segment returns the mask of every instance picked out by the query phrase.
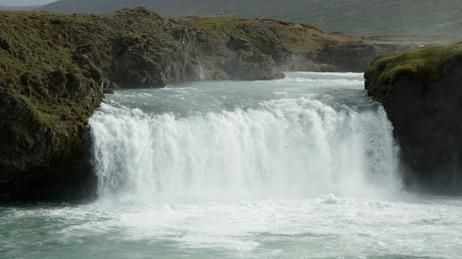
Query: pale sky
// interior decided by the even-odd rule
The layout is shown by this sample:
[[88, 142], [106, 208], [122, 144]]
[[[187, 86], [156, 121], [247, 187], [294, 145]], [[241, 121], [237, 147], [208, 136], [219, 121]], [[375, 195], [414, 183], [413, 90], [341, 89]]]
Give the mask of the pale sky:
[[53, 2], [57, 0], [0, 0], [0, 5], [7, 6], [30, 6], [47, 4]]

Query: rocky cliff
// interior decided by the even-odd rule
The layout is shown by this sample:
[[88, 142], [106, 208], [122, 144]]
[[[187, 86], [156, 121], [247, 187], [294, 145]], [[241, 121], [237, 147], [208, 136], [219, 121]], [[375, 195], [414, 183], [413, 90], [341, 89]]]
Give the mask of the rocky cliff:
[[304, 24], [278, 21], [269, 19], [243, 19], [236, 17], [188, 17], [179, 19], [192, 26], [196, 36], [195, 44], [197, 49], [204, 79], [244, 79], [248, 80], [261, 79], [269, 79], [281, 76], [280, 71], [300, 70], [309, 71], [337, 71], [362, 72], [377, 54], [392, 52], [404, 47], [388, 44], [375, 44], [359, 39], [336, 33], [325, 33], [313, 27]]
[[168, 83], [201, 79], [271, 79], [281, 77], [284, 70], [359, 71], [378, 53], [389, 49], [339, 34], [327, 34], [307, 25], [269, 20], [246, 20], [233, 17], [189, 18], [168, 19], [141, 8], [124, 10], [108, 15], [69, 15], [27, 12], [0, 12], [0, 201], [17, 200], [73, 200], [83, 193], [93, 194], [96, 181], [89, 163], [89, 144], [86, 139], [88, 118], [98, 106], [105, 92], [118, 87], [161, 87]]
[[171, 82], [197, 79], [198, 73], [197, 57], [191, 42], [193, 35], [189, 26], [179, 21], [167, 20], [142, 9], [122, 11], [114, 14], [101, 16], [60, 15], [37, 13], [0, 13], [0, 191], [0, 200], [24, 200], [73, 199], [76, 191], [94, 187], [95, 180], [84, 161], [88, 161], [88, 144], [85, 140], [87, 119], [98, 106], [103, 97], [103, 92], [119, 85], [140, 87], [144, 85], [159, 87]]
[[462, 47], [462, 43], [452, 45], [443, 47], [421, 48], [399, 54], [384, 56], [376, 59], [365, 73], [366, 87], [370, 95], [383, 104], [394, 127], [395, 134], [401, 145], [404, 164], [409, 173], [407, 179], [409, 184], [416, 184], [443, 193], [462, 193]]

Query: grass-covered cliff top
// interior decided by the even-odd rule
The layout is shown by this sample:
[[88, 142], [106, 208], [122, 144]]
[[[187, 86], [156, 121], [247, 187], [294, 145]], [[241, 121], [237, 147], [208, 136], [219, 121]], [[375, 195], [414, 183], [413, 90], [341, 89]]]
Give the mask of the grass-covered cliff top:
[[[152, 43], [153, 47], [143, 52], [148, 52], [152, 49], [167, 49], [171, 46], [180, 46], [170, 34], [179, 24], [171, 23], [154, 13], [141, 9], [122, 11], [112, 14], [98, 16], [94, 15], [82, 15], [78, 14], [70, 15], [39, 12], [12, 12], [0, 11], [0, 87], [23, 102], [27, 103], [30, 109], [36, 112], [38, 122], [51, 126], [68, 117], [86, 117], [88, 110], [84, 107], [80, 110], [74, 110], [80, 106], [86, 106], [85, 98], [75, 98], [80, 94], [85, 95], [89, 91], [98, 91], [103, 79], [110, 77], [114, 74], [119, 74], [112, 62], [115, 55], [129, 51], [136, 52], [138, 45]], [[73, 107], [70, 112], [69, 107]]]
[[218, 40], [224, 41], [228, 40], [230, 36], [244, 38], [259, 47], [263, 47], [266, 41], [270, 41], [276, 38], [281, 42], [283, 46], [290, 50], [303, 52], [320, 50], [325, 43], [342, 43], [356, 41], [357, 39], [342, 34], [334, 33], [326, 33], [321, 31], [314, 27], [305, 24], [281, 21], [270, 19], [246, 19], [233, 16], [214, 16], [210, 17], [186, 17], [181, 19], [192, 25], [193, 28]]
[[398, 77], [404, 74], [414, 80], [420, 81], [426, 79], [436, 80], [444, 74], [444, 64], [452, 59], [462, 57], [462, 42], [460, 42], [455, 44], [444, 46], [425, 47], [394, 54], [377, 57], [371, 64], [365, 73], [366, 79], [375, 80], [375, 86], [382, 89], [391, 86]]

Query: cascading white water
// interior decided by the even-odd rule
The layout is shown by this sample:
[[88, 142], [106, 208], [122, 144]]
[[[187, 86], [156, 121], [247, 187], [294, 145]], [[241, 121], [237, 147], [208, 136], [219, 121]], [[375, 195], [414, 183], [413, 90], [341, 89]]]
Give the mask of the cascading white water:
[[[102, 198], [117, 199], [142, 202], [180, 202], [278, 198], [303, 198], [325, 193], [333, 193], [339, 195], [378, 195], [398, 186], [395, 175], [396, 151], [391, 134], [392, 129], [383, 110], [377, 107], [358, 109], [344, 101], [329, 100], [329, 94], [313, 87], [325, 88], [330, 83], [356, 92], [348, 101], [356, 105], [355, 97], [364, 102], [363, 92], [355, 88], [356, 76], [350, 79], [354, 86], [338, 84], [345, 78], [338, 79], [334, 75], [318, 78], [303, 74], [293, 74], [284, 80], [279, 80], [273, 88], [256, 90], [259, 97], [270, 90], [277, 97], [252, 98], [251, 104], [234, 100], [231, 107], [219, 108], [231, 94], [223, 91], [230, 82], [222, 86], [216, 81], [216, 88], [206, 91], [208, 95], [224, 97], [214, 109], [207, 111], [207, 105], [193, 96], [202, 89], [198, 87], [168, 89], [174, 92], [167, 95], [158, 90], [158, 94], [174, 106], [183, 104], [193, 110], [186, 114], [175, 112], [157, 112], [153, 105], [159, 100], [146, 93], [135, 92], [103, 105], [90, 121], [94, 139], [96, 169], [99, 179], [99, 193]], [[296, 82], [297, 94], [282, 92], [291, 83]], [[244, 86], [236, 88], [244, 97], [247, 91]], [[151, 107], [149, 109], [138, 109], [135, 105]]]

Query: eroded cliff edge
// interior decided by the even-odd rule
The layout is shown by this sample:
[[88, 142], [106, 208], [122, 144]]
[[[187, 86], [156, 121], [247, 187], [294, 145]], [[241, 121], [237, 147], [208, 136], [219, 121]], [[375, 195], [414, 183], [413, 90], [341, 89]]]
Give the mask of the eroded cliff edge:
[[366, 89], [371, 96], [383, 104], [394, 127], [394, 132], [401, 146], [401, 154], [404, 165], [403, 169], [407, 170], [407, 182], [412, 185], [417, 184], [425, 189], [447, 194], [462, 193], [462, 42], [451, 46], [422, 48], [398, 54], [383, 56], [376, 59], [365, 73]]
[[204, 79], [240, 79], [247, 80], [280, 78], [283, 70], [350, 71], [361, 71], [372, 58], [381, 52], [394, 50], [394, 46], [381, 46], [338, 34], [327, 34], [307, 25], [269, 20], [247, 20], [234, 17], [188, 18], [168, 19], [141, 8], [123, 10], [109, 15], [68, 15], [44, 13], [14, 12], [0, 12], [0, 201], [18, 201], [73, 200], [81, 198], [83, 194], [95, 194], [96, 180], [90, 165], [87, 121], [102, 100], [105, 92], [118, 87], [161, 87], [168, 83]]

